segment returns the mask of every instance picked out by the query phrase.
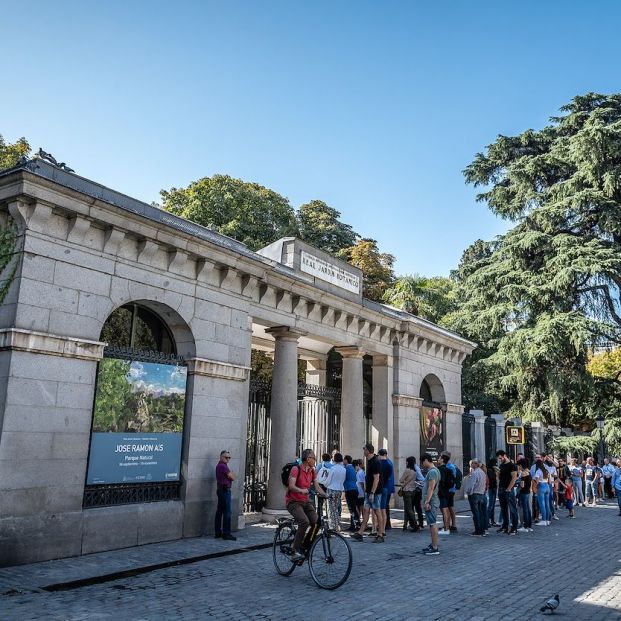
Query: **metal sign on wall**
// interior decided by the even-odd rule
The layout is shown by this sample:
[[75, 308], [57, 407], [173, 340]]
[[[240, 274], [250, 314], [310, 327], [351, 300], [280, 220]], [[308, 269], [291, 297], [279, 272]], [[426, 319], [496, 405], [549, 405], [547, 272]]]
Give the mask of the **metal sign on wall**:
[[505, 426], [506, 442], [509, 445], [520, 445], [524, 444], [524, 426]]

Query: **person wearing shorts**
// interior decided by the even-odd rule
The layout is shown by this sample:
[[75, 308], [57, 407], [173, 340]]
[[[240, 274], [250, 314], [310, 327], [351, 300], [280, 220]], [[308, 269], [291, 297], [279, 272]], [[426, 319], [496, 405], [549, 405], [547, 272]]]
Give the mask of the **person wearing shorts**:
[[426, 473], [422, 494], [423, 506], [428, 526], [430, 530], [431, 540], [431, 545], [421, 551], [426, 555], [439, 555], [438, 542], [438, 530], [436, 522], [440, 507], [438, 496], [438, 489], [440, 482], [440, 471], [434, 466], [432, 456], [428, 454], [424, 454], [421, 458], [421, 467]]
[[384, 543], [384, 527], [383, 514], [380, 508], [381, 504], [382, 491], [381, 476], [381, 468], [379, 460], [374, 451], [374, 446], [369, 443], [363, 447], [364, 454], [367, 460], [367, 467], [365, 475], [365, 493], [363, 513], [363, 519], [359, 531], [352, 534], [352, 539], [359, 541], [363, 541], [363, 535], [367, 525], [371, 510], [375, 516], [377, 525], [377, 536], [374, 542], [379, 543]]

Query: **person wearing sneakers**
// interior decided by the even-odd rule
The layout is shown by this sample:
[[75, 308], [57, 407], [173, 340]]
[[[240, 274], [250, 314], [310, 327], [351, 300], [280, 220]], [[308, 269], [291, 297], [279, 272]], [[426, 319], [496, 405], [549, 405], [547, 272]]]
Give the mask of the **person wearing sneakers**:
[[363, 537], [368, 521], [371, 510], [375, 516], [377, 525], [377, 536], [374, 542], [379, 543], [384, 543], [384, 530], [383, 513], [381, 509], [382, 486], [381, 483], [381, 467], [379, 459], [372, 444], [368, 443], [363, 447], [364, 454], [367, 460], [367, 467], [365, 477], [365, 496], [363, 518], [359, 531], [351, 535], [352, 539], [359, 541], [363, 541]]
[[496, 453], [499, 462], [498, 495], [502, 517], [502, 524], [497, 532], [513, 535], [517, 534], [518, 522], [518, 516], [516, 500], [514, 489], [518, 474], [518, 470], [516, 464], [512, 462], [506, 452], [499, 449]]
[[568, 518], [575, 518], [574, 507], [574, 496], [573, 485], [571, 477], [567, 477], [565, 481], [564, 486], [564, 495], [566, 508], [568, 509], [569, 513]]
[[537, 495], [540, 514], [540, 521], [535, 524], [539, 526], [549, 526], [551, 517], [550, 513], [549, 504], [550, 487], [549, 482], [549, 474], [542, 459], [537, 459], [534, 466], [534, 473], [532, 476], [537, 485]]
[[570, 464], [570, 470], [572, 481], [573, 493], [574, 491], [575, 506], [581, 505], [580, 506], [584, 507], [583, 480], [583, 470], [581, 466], [574, 457], [572, 458]]
[[426, 472], [422, 495], [423, 501], [423, 508], [428, 526], [430, 530], [431, 544], [426, 548], [421, 551], [426, 555], [439, 555], [438, 540], [438, 530], [436, 522], [440, 507], [438, 492], [441, 476], [439, 470], [434, 466], [432, 456], [426, 453], [421, 456], [421, 466]]
[[486, 475], [481, 469], [479, 460], [473, 458], [470, 462], [470, 474], [466, 490], [473, 517], [474, 530], [470, 535], [479, 537], [486, 536], [487, 518], [485, 491], [486, 485]]
[[518, 532], [526, 533], [529, 532], [533, 532], [532, 525], [531, 498], [532, 479], [526, 458], [522, 458], [518, 463], [520, 474], [518, 493], [518, 500], [522, 510], [522, 516], [523, 520], [522, 527], [518, 529]]

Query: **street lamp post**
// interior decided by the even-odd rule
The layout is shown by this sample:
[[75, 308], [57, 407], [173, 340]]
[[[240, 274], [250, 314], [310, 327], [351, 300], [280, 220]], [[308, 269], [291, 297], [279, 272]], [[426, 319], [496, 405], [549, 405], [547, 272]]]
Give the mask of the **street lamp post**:
[[601, 414], [596, 420], [597, 427], [599, 430], [599, 465], [603, 464], [604, 456], [604, 446], [603, 431], [605, 423], [605, 418]]

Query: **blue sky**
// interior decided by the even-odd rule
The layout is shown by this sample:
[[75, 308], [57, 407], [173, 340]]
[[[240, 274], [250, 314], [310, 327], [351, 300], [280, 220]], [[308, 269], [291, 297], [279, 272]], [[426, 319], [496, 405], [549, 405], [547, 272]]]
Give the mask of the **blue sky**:
[[132, 390], [135, 392], [140, 391], [160, 395], [166, 393], [175, 393], [185, 395], [187, 375], [187, 368], [182, 366], [162, 365], [151, 363], [135, 361], [131, 363], [129, 372], [127, 375], [128, 382], [132, 384]]
[[326, 2], [188, 2], [129, 1], [85, 2], [2, 1], [3, 55], [0, 131], [9, 141], [25, 134], [35, 149], [41, 146], [81, 174], [148, 202], [159, 199], [159, 190], [221, 172], [263, 184], [287, 196], [294, 207], [317, 197], [338, 209], [359, 234], [376, 238], [382, 250], [396, 255], [398, 273], [446, 274], [457, 264], [464, 248], [478, 238], [489, 239], [507, 227], [473, 199], [476, 191], [464, 184], [461, 171], [498, 133], [510, 134], [541, 125], [577, 93], [620, 91], [621, 3], [564, 1]]

